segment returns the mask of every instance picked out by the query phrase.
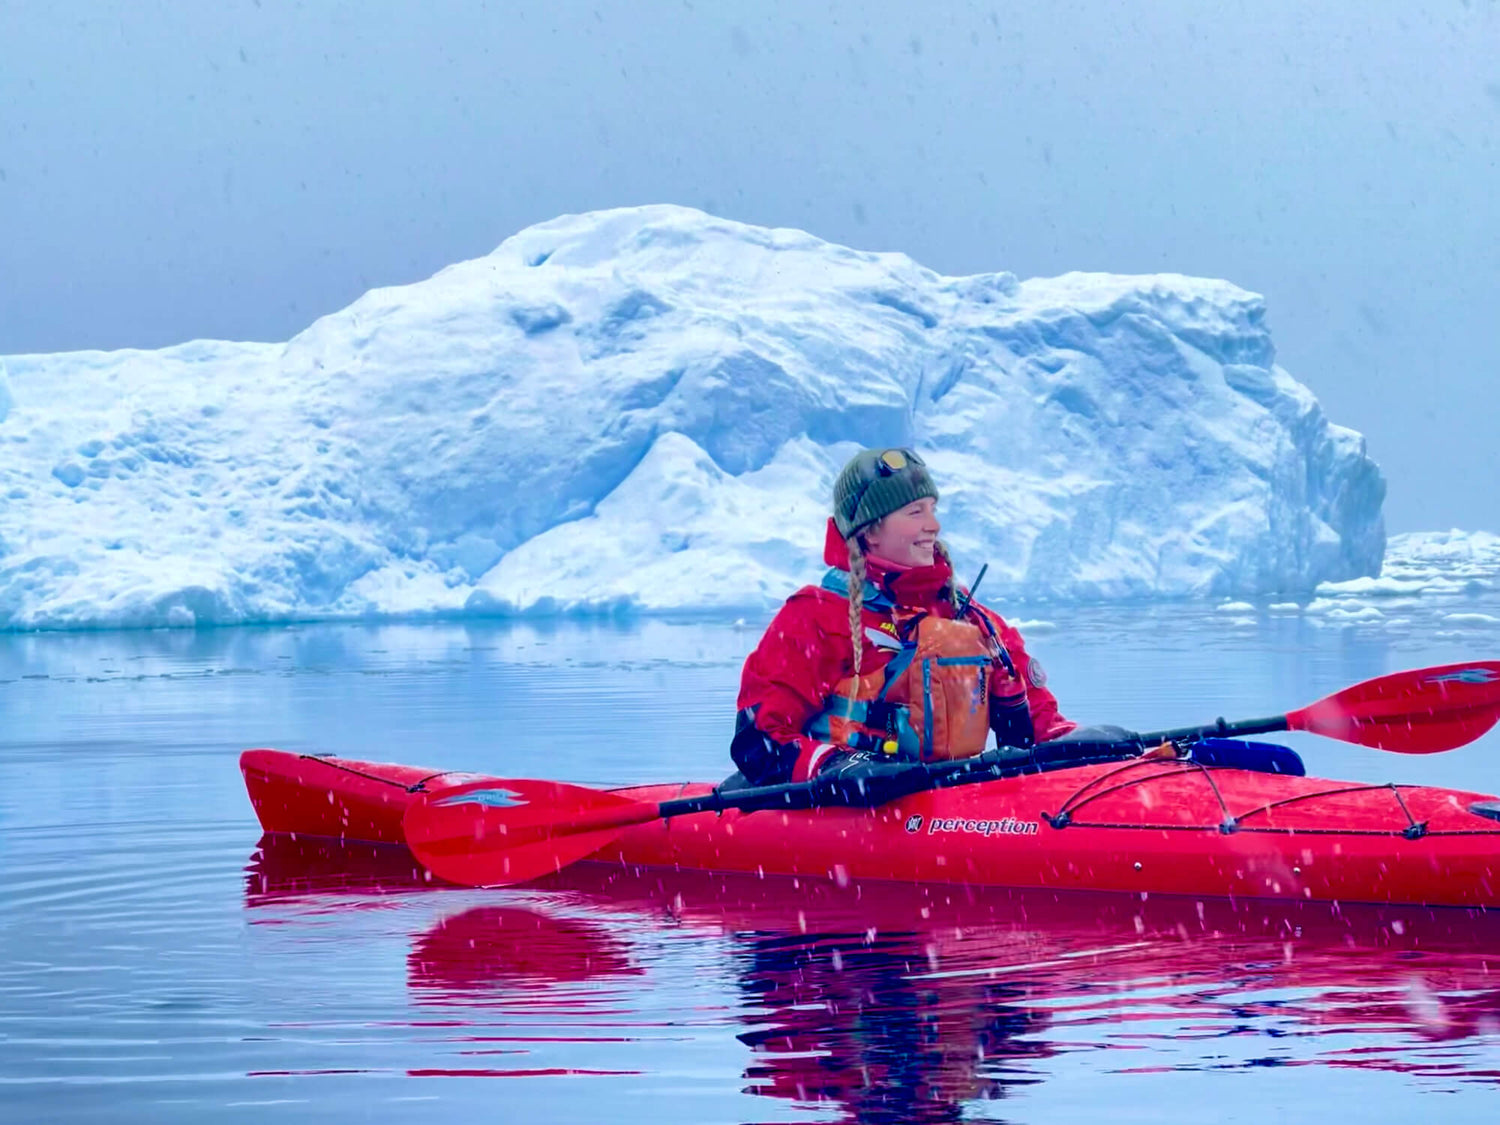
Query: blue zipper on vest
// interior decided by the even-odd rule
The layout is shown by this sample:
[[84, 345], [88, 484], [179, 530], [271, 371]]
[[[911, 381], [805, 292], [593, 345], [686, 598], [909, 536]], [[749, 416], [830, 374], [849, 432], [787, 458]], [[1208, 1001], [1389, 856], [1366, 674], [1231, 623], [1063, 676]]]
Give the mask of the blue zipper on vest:
[[933, 753], [933, 712], [931, 690], [931, 659], [923, 659], [923, 668], [924, 726], [922, 758], [930, 761]]

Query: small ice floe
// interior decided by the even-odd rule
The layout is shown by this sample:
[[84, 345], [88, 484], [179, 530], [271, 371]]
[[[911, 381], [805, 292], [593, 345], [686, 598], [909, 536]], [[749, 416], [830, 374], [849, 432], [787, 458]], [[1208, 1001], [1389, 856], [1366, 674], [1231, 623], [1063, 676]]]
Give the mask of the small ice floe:
[[1489, 614], [1474, 612], [1459, 612], [1443, 615], [1442, 621], [1451, 625], [1466, 625], [1489, 626], [1500, 625], [1500, 618]]
[[1054, 622], [1045, 620], [1015, 620], [1010, 622], [1013, 627], [1026, 634], [1036, 634], [1047, 633], [1056, 631], [1057, 626]]
[[1377, 598], [1418, 596], [1429, 591], [1432, 586], [1440, 582], [1440, 576], [1426, 574], [1416, 577], [1400, 577], [1387, 574], [1378, 578], [1365, 577], [1339, 582], [1325, 582], [1318, 585], [1317, 592], [1320, 596], [1342, 598]]
[[1383, 621], [1385, 616], [1380, 610], [1372, 606], [1336, 606], [1330, 609], [1323, 615], [1326, 620], [1338, 623], [1351, 623]]
[[1319, 597], [1302, 609], [1302, 613], [1315, 621], [1331, 625], [1370, 624], [1384, 622], [1385, 614], [1379, 608], [1351, 599], [1338, 599]]

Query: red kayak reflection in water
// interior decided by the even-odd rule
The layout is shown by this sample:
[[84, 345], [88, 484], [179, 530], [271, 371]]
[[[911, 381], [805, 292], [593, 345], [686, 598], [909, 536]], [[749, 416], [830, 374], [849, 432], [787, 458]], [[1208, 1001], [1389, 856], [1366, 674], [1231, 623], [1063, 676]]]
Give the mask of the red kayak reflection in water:
[[470, 1003], [489, 995], [513, 1000], [517, 988], [533, 983], [569, 983], [608, 977], [640, 976], [644, 970], [629, 961], [629, 946], [598, 925], [518, 907], [488, 906], [473, 908], [445, 919], [417, 938], [408, 960], [409, 986], [424, 1003]]
[[[659, 967], [643, 965], [636, 952], [654, 933], [694, 934], [721, 944], [734, 983], [736, 1036], [751, 1052], [744, 1074], [747, 1091], [834, 1111], [853, 1121], [957, 1121], [967, 1105], [1047, 1078], [1047, 1059], [1069, 1051], [1108, 1050], [1108, 1069], [1149, 1071], [1308, 1065], [1366, 1067], [1471, 1081], [1500, 1077], [1452, 1044], [1500, 1032], [1500, 912], [1099, 894], [725, 876], [580, 864], [517, 891], [457, 892], [486, 902], [448, 915], [416, 937], [407, 960], [409, 994], [421, 1005], [514, 1010], [569, 1003], [570, 985], [609, 982], [613, 1005], [627, 1003], [632, 989], [650, 990]], [[433, 888], [405, 850], [267, 836], [247, 874], [247, 905], [264, 907], [293, 896], [456, 893]]]
[[425, 890], [432, 885], [427, 873], [404, 846], [268, 832], [261, 837], [246, 869], [246, 904], [252, 908], [317, 895], [383, 895]]

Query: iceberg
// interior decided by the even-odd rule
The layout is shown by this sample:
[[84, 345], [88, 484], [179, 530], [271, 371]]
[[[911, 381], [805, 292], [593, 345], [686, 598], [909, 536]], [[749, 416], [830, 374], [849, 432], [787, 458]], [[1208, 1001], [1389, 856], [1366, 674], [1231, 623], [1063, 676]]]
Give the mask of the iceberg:
[[795, 230], [758, 228], [676, 206], [649, 206], [562, 217], [518, 232], [491, 253], [407, 286], [376, 289], [282, 344], [197, 341], [163, 349], [4, 356], [0, 373], [0, 629], [180, 626], [299, 620], [570, 613], [765, 611], [818, 573], [832, 477], [858, 446], [907, 445], [923, 452], [941, 488], [945, 535], [965, 575], [987, 562], [986, 601], [1310, 597], [1317, 585], [1378, 575], [1384, 550], [1383, 479], [1359, 434], [1329, 422], [1311, 393], [1277, 365], [1262, 298], [1226, 282], [1173, 275], [941, 276], [899, 253], [858, 252]]

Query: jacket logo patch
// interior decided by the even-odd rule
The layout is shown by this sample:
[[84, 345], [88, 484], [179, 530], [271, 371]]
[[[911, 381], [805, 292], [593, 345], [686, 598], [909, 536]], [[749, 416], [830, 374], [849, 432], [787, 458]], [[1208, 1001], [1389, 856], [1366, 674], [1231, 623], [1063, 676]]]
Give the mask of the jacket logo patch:
[[1044, 687], [1047, 683], [1047, 676], [1045, 671], [1040, 662], [1032, 657], [1029, 662], [1028, 677], [1033, 685], [1039, 688]]

